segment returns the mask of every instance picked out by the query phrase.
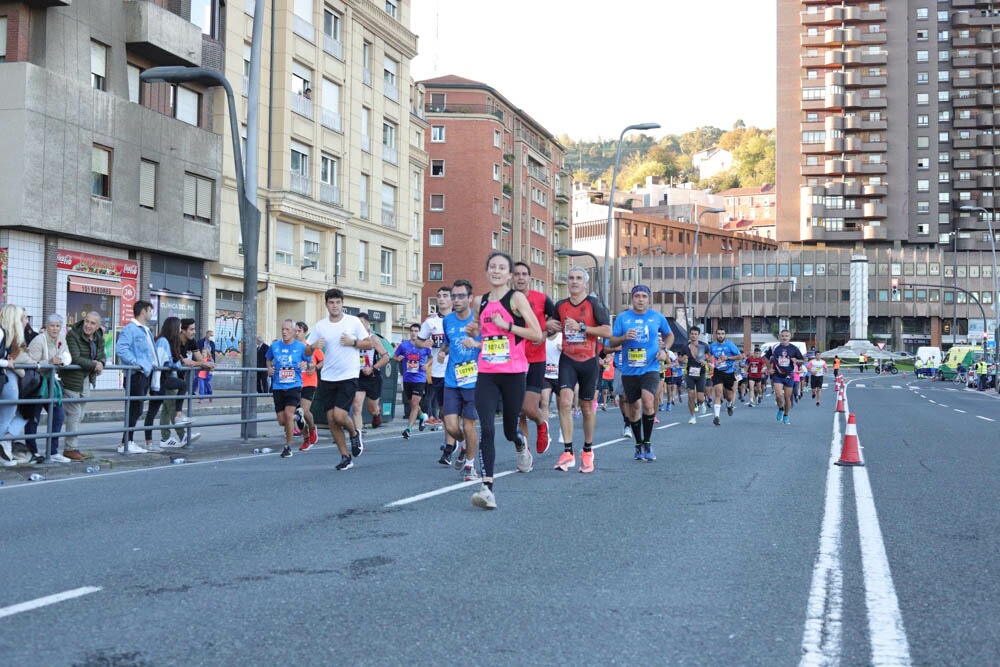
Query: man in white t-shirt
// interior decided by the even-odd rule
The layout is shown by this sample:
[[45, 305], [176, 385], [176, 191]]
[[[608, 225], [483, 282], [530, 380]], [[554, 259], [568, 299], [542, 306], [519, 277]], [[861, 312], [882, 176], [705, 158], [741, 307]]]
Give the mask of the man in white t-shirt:
[[[444, 398], [444, 380], [448, 362], [448, 356], [444, 354], [443, 361], [439, 361], [437, 352], [441, 349], [444, 339], [443, 318], [452, 312], [451, 291], [449, 287], [440, 287], [436, 293], [437, 311], [426, 318], [420, 328], [415, 343], [417, 347], [431, 349], [431, 378], [432, 384], [427, 394], [426, 404], [428, 416], [427, 425], [434, 426], [442, 423], [439, 413], [443, 408]], [[456, 442], [445, 430], [445, 444], [441, 447], [442, 455], [438, 462], [443, 465], [452, 465], [448, 452], [454, 451]]]
[[827, 362], [816, 355], [806, 363], [806, 369], [809, 375], [812, 394], [818, 407], [820, 404], [820, 397], [823, 385], [825, 374], [827, 371]]
[[[360, 318], [343, 313], [343, 292], [337, 288], [331, 288], [325, 292], [325, 303], [330, 316], [314, 324], [307, 338], [306, 356], [310, 356], [317, 348], [324, 352], [324, 364], [321, 370], [316, 394], [314, 400], [326, 414], [328, 424], [342, 457], [335, 470], [342, 471], [353, 467], [352, 457], [358, 457], [363, 453], [364, 447], [360, 432], [356, 428], [349, 413], [358, 387], [358, 351], [371, 349], [374, 345]], [[349, 434], [351, 450], [347, 449], [345, 433]]]

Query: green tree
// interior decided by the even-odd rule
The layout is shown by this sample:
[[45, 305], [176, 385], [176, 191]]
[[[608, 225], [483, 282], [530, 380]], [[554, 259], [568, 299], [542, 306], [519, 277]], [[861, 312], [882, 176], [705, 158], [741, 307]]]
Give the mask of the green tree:
[[682, 151], [685, 155], [691, 156], [699, 152], [710, 148], [717, 145], [718, 141], [723, 134], [723, 130], [710, 126], [702, 126], [695, 130], [684, 133], [679, 140], [679, 144]]
[[775, 179], [776, 147], [774, 134], [760, 132], [754, 136], [750, 137], [739, 147], [733, 151], [735, 169], [742, 187], [755, 187], [767, 184], [773, 184]]

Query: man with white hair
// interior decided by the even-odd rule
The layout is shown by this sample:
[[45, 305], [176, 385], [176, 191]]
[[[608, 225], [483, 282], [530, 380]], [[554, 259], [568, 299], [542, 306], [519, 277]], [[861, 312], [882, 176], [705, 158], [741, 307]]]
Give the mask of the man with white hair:
[[[103, 330], [101, 328], [101, 315], [92, 310], [68, 329], [66, 340], [73, 366], [78, 366], [80, 370], [66, 370], [62, 372], [64, 398], [69, 399], [84, 398], [89, 396], [91, 387], [103, 371], [106, 359]], [[85, 411], [85, 403], [64, 402], [65, 420], [65, 430], [71, 433], [78, 430]], [[86, 458], [77, 448], [78, 436], [68, 435], [64, 439], [63, 457], [73, 461], [82, 461]]]

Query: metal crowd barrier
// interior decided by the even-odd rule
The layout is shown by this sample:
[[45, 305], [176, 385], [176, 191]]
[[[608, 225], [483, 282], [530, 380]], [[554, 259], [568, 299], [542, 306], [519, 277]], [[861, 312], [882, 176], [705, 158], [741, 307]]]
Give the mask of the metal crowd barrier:
[[[191, 418], [193, 411], [193, 398], [205, 398], [194, 391], [198, 368], [185, 369], [187, 393], [135, 396], [131, 395], [132, 374], [141, 367], [126, 365], [106, 365], [103, 372], [122, 371], [122, 388], [126, 395], [122, 397], [90, 396], [75, 398], [62, 397], [58, 402], [54, 396], [32, 399], [0, 400], [0, 405], [44, 405], [47, 411], [46, 426], [51, 429], [51, 418], [57, 402], [63, 405], [71, 403], [101, 403], [124, 402], [124, 418], [121, 426], [76, 431], [40, 432], [33, 434], [14, 434], [14, 440], [44, 440], [46, 444], [45, 456], [51, 451], [51, 439], [55, 437], [104, 435], [143, 432], [149, 429], [177, 429], [185, 431], [189, 439], [194, 424], [178, 425], [157, 423], [147, 427], [142, 423], [142, 412], [135, 427], [128, 427], [130, 408], [134, 402], [164, 401], [183, 401], [186, 405], [185, 415]], [[240, 410], [238, 419], [218, 419], [206, 421], [199, 418], [197, 427], [236, 425], [274, 421], [273, 413], [265, 412], [264, 416], [249, 416], [251, 402], [245, 399], [269, 398], [270, 393], [226, 393], [220, 400], [239, 399]], [[41, 372], [52, 370], [62, 371], [81, 369], [77, 365], [55, 366], [48, 364], [16, 364], [16, 370], [35, 370]], [[224, 373], [253, 373], [256, 387], [256, 374], [263, 370], [259, 368], [231, 367], [216, 366], [213, 370], [213, 375]], [[173, 367], [153, 367], [165, 375], [175, 371]], [[244, 441], [248, 441], [248, 434], [245, 428], [240, 431]]]

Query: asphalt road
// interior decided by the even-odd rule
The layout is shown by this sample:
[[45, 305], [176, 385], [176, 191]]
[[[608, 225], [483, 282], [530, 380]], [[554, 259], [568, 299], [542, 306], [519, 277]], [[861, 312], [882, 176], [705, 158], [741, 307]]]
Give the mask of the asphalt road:
[[[367, 665], [486, 663], [502, 665], [623, 664], [719, 665], [872, 664], [984, 665], [1000, 656], [997, 490], [997, 398], [934, 383], [852, 375], [847, 404], [856, 415], [865, 468], [835, 467], [845, 426], [829, 388], [820, 408], [806, 400], [794, 410], [790, 427], [776, 423], [773, 408], [743, 408], [714, 428], [710, 412], [689, 426], [684, 412], [659, 413], [655, 463], [634, 462], [617, 412], [599, 413], [595, 474], [551, 470], [560, 448], [555, 442], [530, 473], [499, 476], [495, 486], [499, 510], [485, 513], [469, 504], [475, 486], [437, 463], [441, 434], [379, 435], [350, 472], [332, 470], [339, 457], [330, 445], [283, 460], [274, 454], [129, 470], [0, 487], [0, 540], [8, 575], [0, 595], [0, 652], [6, 665], [334, 664]], [[497, 470], [514, 470], [513, 447], [502, 444]], [[883, 544], [884, 568], [872, 545]], [[861, 506], [871, 502], [876, 526]]]

